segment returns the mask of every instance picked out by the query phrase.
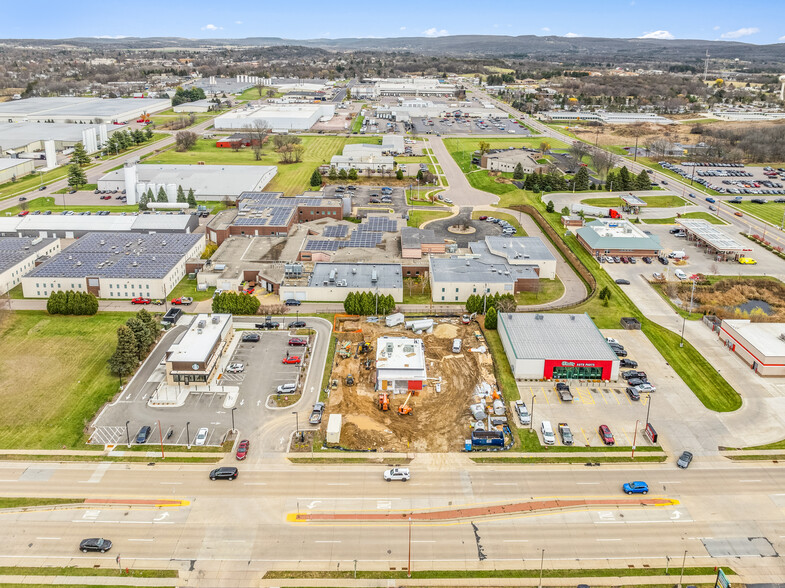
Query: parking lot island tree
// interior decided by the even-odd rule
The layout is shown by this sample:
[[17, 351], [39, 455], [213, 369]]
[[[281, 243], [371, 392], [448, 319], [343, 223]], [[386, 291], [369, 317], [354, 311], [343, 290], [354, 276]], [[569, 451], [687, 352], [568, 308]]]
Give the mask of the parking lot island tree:
[[85, 174], [81, 167], [77, 163], [73, 163], [69, 165], [68, 172], [68, 186], [74, 189], [77, 189], [87, 183], [87, 179]]

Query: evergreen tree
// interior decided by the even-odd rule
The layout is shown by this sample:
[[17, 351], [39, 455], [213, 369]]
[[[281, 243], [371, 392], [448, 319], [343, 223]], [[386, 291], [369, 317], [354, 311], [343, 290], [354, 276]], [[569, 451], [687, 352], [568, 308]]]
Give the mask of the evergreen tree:
[[342, 180], [344, 180], [348, 179], [348, 174], [346, 170], [342, 168], [342, 169], [339, 170], [338, 174], [338, 178]]
[[118, 328], [117, 333], [117, 344], [115, 352], [108, 360], [111, 371], [115, 374], [122, 377], [131, 374], [136, 368], [139, 362], [137, 345], [134, 333], [128, 326], [123, 325]]
[[612, 191], [614, 187], [618, 190], [620, 186], [619, 178], [618, 177], [618, 173], [614, 170], [612, 170], [607, 173], [605, 186], [607, 191]]
[[141, 319], [136, 316], [132, 316], [126, 323], [126, 326], [133, 332], [137, 347], [138, 357], [140, 360], [144, 359], [153, 343], [153, 338], [148, 327]]
[[346, 297], [344, 301], [344, 309], [346, 313], [350, 315], [356, 314], [355, 309], [355, 297], [356, 297], [354, 292], [349, 292]]
[[151, 130], [150, 126], [147, 126], [144, 132], [145, 134], [145, 139], [148, 141], [152, 139], [153, 135], [152, 128]]
[[513, 175], [513, 179], [519, 180], [524, 179], [524, 171], [521, 162], [517, 163], [514, 169]]
[[590, 183], [588, 169], [586, 166], [581, 166], [575, 176], [573, 180], [576, 191], [584, 191], [589, 189], [589, 185]]
[[338, 179], [338, 173], [335, 167], [333, 166], [332, 165], [328, 173], [328, 179], [332, 181], [334, 181]]
[[178, 185], [177, 189], [176, 198], [176, 202], [181, 203], [186, 203], [186, 196], [184, 191], [181, 185]]
[[168, 199], [165, 190], [163, 186], [161, 186], [158, 191], [157, 196], [157, 202], [164, 203], [168, 202]]
[[396, 170], [396, 179], [401, 180], [403, 180], [404, 176], [402, 169], [401, 170], [400, 168]]
[[321, 187], [322, 183], [322, 177], [318, 169], [315, 169], [311, 176], [310, 183], [311, 187]]
[[85, 174], [81, 167], [76, 163], [71, 163], [68, 168], [68, 185], [72, 188], [76, 189], [82, 186], [87, 183], [87, 179]]
[[358, 179], [358, 174], [356, 169], [355, 168], [351, 168], [348, 173], [348, 179], [353, 181]]
[[640, 191], [651, 190], [651, 183], [649, 175], [645, 170], [642, 170], [635, 180], [635, 184], [634, 189]]
[[71, 158], [71, 162], [79, 165], [80, 166], [85, 166], [91, 162], [91, 158], [87, 153], [82, 143], [78, 143], [74, 146]]
[[423, 181], [423, 176], [424, 174], [422, 169], [419, 169], [415, 178], [421, 182]]
[[495, 330], [497, 327], [497, 313], [494, 307], [490, 307], [487, 311], [485, 318], [484, 325], [486, 329]]
[[546, 204], [546, 212], [551, 213], [553, 213], [555, 208], [555, 207], [552, 200]]
[[187, 201], [189, 205], [190, 208], [197, 208], [197, 204], [194, 193], [193, 188], [190, 188], [188, 192]]
[[619, 189], [623, 191], [628, 191], [633, 189], [633, 183], [631, 175], [625, 165], [619, 170], [619, 182], [620, 184]]
[[566, 205], [562, 210], [561, 212], [563, 216], [569, 216], [570, 214], [570, 210]]
[[138, 201], [138, 207], [139, 211], [143, 211], [147, 209], [148, 198], [148, 194], [146, 192], [142, 192]]

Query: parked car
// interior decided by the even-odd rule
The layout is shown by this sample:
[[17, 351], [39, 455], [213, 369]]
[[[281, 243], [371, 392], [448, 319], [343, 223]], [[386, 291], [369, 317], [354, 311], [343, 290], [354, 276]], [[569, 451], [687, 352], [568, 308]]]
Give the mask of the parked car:
[[232, 363], [225, 369], [225, 373], [240, 373], [244, 371], [244, 364], [242, 363]]
[[263, 323], [259, 323], [255, 324], [255, 328], [260, 329], [279, 329], [280, 323], [268, 319]]
[[325, 404], [322, 402], [318, 402], [314, 404], [311, 414], [309, 418], [309, 423], [315, 425], [321, 423], [322, 418], [325, 408]]
[[630, 285], [630, 281], [626, 279], [616, 279], [615, 282], [616, 284], [623, 285]]
[[189, 305], [193, 302], [193, 298], [189, 297], [179, 297], [171, 300], [171, 304], [176, 305]]
[[278, 386], [276, 390], [277, 394], [287, 394], [294, 393], [297, 388], [297, 383], [289, 383], [283, 384]]
[[688, 451], [684, 451], [681, 455], [677, 461], [677, 467], [684, 469], [688, 468], [693, 458], [693, 454]]
[[210, 472], [209, 476], [210, 480], [225, 479], [230, 481], [236, 479], [238, 475], [238, 469], [235, 467], [222, 467], [214, 469]]
[[249, 440], [241, 440], [237, 447], [236, 454], [236, 460], [244, 460], [247, 456], [249, 448]]
[[529, 411], [525, 404], [522, 400], [515, 401], [515, 409], [519, 419], [521, 425], [531, 425], [531, 416]]
[[136, 443], [140, 444], [144, 444], [148, 439], [150, 435], [152, 430], [151, 426], [142, 426], [138, 432], [136, 438]]
[[398, 480], [406, 482], [410, 479], [410, 472], [409, 468], [391, 468], [393, 469], [386, 470], [383, 475], [383, 479], [389, 482], [394, 480]]
[[132, 305], [133, 304], [139, 304], [146, 305], [151, 303], [151, 298], [137, 297], [131, 300]]
[[286, 328], [301, 328], [306, 327], [306, 323], [307, 322], [298, 320], [299, 321], [294, 321], [289, 323]]
[[636, 388], [632, 387], [627, 387], [626, 390], [627, 395], [629, 396], [631, 400], [638, 401], [640, 400], [640, 394]]
[[642, 481], [634, 481], [623, 484], [623, 490], [627, 495], [636, 494], [647, 494], [649, 489], [647, 483]]
[[612, 347], [612, 349], [617, 356], [617, 357], [622, 358], [626, 357], [629, 354], [622, 348], [616, 347]]
[[296, 299], [290, 298], [285, 301], [285, 305], [290, 306], [299, 306], [301, 305], [301, 301]]
[[652, 385], [652, 384], [648, 382], [644, 382], [643, 384], [639, 384], [636, 388], [640, 393], [651, 393], [656, 391], [656, 387]]
[[298, 337], [294, 337], [289, 339], [288, 344], [290, 346], [307, 346], [307, 340], [303, 338]]
[[637, 368], [638, 364], [636, 361], [625, 358], [624, 358], [620, 360], [620, 367], [625, 368]]
[[289, 356], [284, 358], [283, 357], [282, 363], [285, 364], [300, 364], [301, 360], [300, 356]]
[[602, 441], [606, 445], [615, 445], [615, 440], [613, 436], [609, 427], [603, 424], [599, 426], [598, 431]]
[[84, 554], [90, 551], [94, 551], [104, 553], [112, 548], [112, 543], [110, 540], [102, 538], [88, 538], [81, 541], [79, 548]]
[[639, 378], [644, 380], [648, 378], [645, 372], [636, 370], [628, 370], [621, 373], [623, 379], [628, 380], [635, 378]]
[[208, 428], [204, 427], [198, 430], [195, 440], [195, 445], [205, 445], [208, 435]]
[[259, 333], [251, 332], [247, 332], [242, 335], [241, 341], [244, 342], [258, 342], [260, 341], [260, 337]]

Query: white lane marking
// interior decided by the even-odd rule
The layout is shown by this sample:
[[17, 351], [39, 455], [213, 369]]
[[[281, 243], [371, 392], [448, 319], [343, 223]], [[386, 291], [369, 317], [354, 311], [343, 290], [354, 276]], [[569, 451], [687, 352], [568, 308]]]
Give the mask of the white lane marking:
[[264, 486], [268, 484], [265, 483], [257, 482], [245, 482], [244, 485], [260, 486]]
[[183, 483], [181, 482], [160, 482], [160, 484], [165, 485], [180, 485]]
[[527, 542], [530, 540], [517, 539], [513, 539], [515, 540], [505, 540], [502, 542], [509, 542], [513, 543], [522, 542]]
[[133, 542], [151, 542], [155, 540], [151, 538], [131, 538], [127, 540]]
[[[597, 524], [655, 524], [670, 523], [673, 519], [667, 519], [669, 520], [653, 521], [598, 521]], [[679, 519], [679, 522], [695, 522], [691, 519]]]
[[597, 482], [578, 482], [577, 485], [598, 485], [601, 483]]
[[104, 475], [109, 468], [111, 464], [109, 463], [102, 463], [97, 466], [94, 472], [91, 476], [85, 483], [99, 483], [102, 479]]
[[118, 521], [90, 520], [79, 519], [77, 520], [72, 520], [72, 522], [77, 523], [85, 523], [108, 524], [175, 524], [175, 521], [124, 521], [116, 520]]
[[599, 538], [595, 541], [601, 542], [620, 541], [622, 540], [619, 538]]
[[61, 538], [57, 537], [36, 537], [36, 540], [61, 540]]
[[331, 486], [347, 486], [350, 484], [346, 483], [329, 483], [326, 485]]
[[758, 483], [762, 481], [758, 479], [753, 479], [755, 480], [737, 480], [741, 483]]
[[401, 498], [387, 497], [376, 498], [372, 497], [322, 497], [318, 498], [314, 497], [297, 497], [296, 500], [300, 500], [304, 501], [306, 500], [313, 501], [317, 500], [321, 501], [338, 500], [401, 500]]
[[316, 540], [315, 543], [341, 543], [341, 541], [339, 540]]

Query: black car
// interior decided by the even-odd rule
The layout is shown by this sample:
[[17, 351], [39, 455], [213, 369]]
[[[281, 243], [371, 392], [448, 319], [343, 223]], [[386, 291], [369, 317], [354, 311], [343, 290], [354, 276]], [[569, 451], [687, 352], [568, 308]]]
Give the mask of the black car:
[[110, 540], [102, 538], [88, 538], [81, 541], [79, 549], [86, 554], [89, 551], [97, 551], [103, 553], [111, 549], [112, 543]]
[[634, 378], [646, 379], [646, 373], [642, 371], [633, 370], [623, 371], [621, 375], [623, 379], [628, 380]]
[[214, 469], [210, 472], [209, 476], [210, 480], [222, 479], [233, 480], [237, 478], [238, 474], [238, 469], [235, 467], [222, 467]]
[[660, 256], [656, 259], [663, 265], [669, 265], [669, 259], [663, 256]]
[[693, 454], [688, 451], [684, 451], [679, 458], [676, 465], [680, 468], [685, 469], [689, 466], [693, 458]]
[[625, 279], [616, 279], [615, 282], [616, 284], [623, 285], [630, 285], [630, 281]]
[[640, 395], [638, 391], [633, 387], [628, 387], [626, 388], [626, 392], [632, 401], [639, 401], [640, 399]]
[[646, 256], [642, 258], [643, 262], [647, 264], [651, 264], [652, 263], [652, 259], [651, 258]]
[[625, 358], [620, 361], [620, 367], [625, 368], [637, 368], [638, 364], [636, 361], [628, 359]]
[[249, 332], [251, 333], [243, 333], [241, 341], [244, 342], [259, 342], [260, 340], [260, 335], [257, 333]]
[[255, 324], [255, 328], [260, 329], [278, 329], [280, 325], [278, 322], [276, 322], [268, 320], [264, 323], [259, 323]]
[[146, 442], [151, 434], [152, 428], [149, 426], [142, 426], [137, 434], [136, 439], [136, 443], [142, 444]]
[[290, 299], [292, 298], [285, 300], [285, 305], [290, 306], [300, 306], [302, 302], [296, 299]]
[[627, 380], [627, 384], [632, 387], [636, 387], [645, 383], [648, 383], [647, 380], [639, 378], [631, 378]]
[[288, 328], [302, 328], [306, 326], [306, 322], [304, 321], [294, 321], [288, 324]]
[[618, 356], [616, 357], [622, 358], [626, 357], [628, 355], [626, 351], [626, 350], [623, 349], [618, 347], [612, 347], [613, 352]]

